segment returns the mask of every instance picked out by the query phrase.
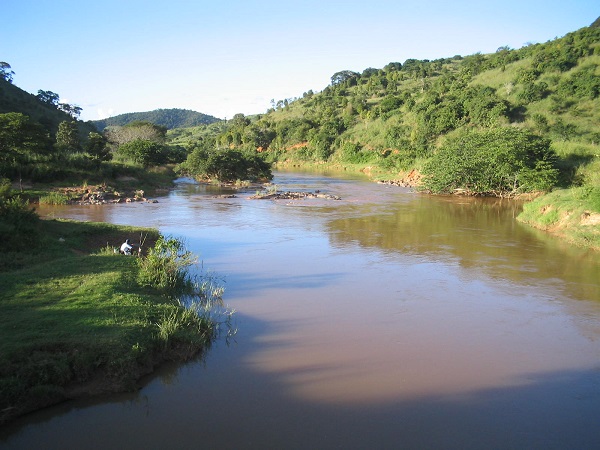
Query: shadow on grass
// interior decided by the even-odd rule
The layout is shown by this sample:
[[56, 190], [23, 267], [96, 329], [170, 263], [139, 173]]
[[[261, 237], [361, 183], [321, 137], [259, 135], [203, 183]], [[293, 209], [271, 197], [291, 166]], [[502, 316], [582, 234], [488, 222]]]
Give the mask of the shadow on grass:
[[578, 173], [579, 169], [591, 163], [596, 158], [592, 155], [586, 154], [578, 154], [572, 153], [558, 159], [557, 166], [559, 170], [559, 187], [566, 188], [583, 184], [584, 181]]

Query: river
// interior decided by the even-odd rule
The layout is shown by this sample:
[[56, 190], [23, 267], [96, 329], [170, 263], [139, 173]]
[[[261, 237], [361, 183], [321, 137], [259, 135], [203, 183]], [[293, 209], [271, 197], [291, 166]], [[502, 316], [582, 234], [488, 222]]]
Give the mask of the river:
[[180, 236], [202, 261], [203, 268], [224, 279], [226, 304], [235, 309], [234, 321], [238, 331], [233, 340], [220, 339], [201, 358], [183, 365], [166, 365], [145, 380], [139, 392], [65, 403], [24, 417], [0, 430], [0, 447], [10, 449], [104, 449], [108, 448], [147, 449], [363, 449], [600, 448], [600, 255], [573, 247], [515, 221], [521, 205], [507, 200], [426, 196], [403, 188], [372, 183], [358, 177], [332, 177], [320, 174], [277, 172], [274, 181], [279, 191], [318, 190], [342, 199], [250, 200], [251, 191], [238, 193], [235, 198], [220, 197], [229, 191], [181, 180], [168, 196], [158, 198], [158, 202], [81, 207], [45, 207], [41, 215], [157, 227], [163, 234]]

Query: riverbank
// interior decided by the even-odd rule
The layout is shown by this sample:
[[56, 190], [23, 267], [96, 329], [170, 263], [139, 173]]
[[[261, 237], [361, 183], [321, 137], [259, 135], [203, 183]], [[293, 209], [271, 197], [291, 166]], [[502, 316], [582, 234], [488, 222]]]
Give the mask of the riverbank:
[[524, 204], [523, 212], [518, 216], [517, 220], [538, 229], [545, 231], [574, 245], [600, 251], [600, 189], [581, 187], [576, 188], [557, 190]]
[[153, 197], [166, 194], [173, 186], [173, 182], [177, 177], [172, 166], [167, 165], [143, 170], [141, 168], [124, 166], [119, 168], [113, 176], [105, 179], [73, 179], [50, 182], [32, 182], [27, 180], [12, 183], [12, 190], [28, 201], [33, 204], [95, 204], [148, 201], [154, 202]]
[[138, 281], [138, 258], [119, 255], [114, 251], [126, 237], [146, 249], [151, 248], [159, 237], [157, 230], [98, 223], [85, 223], [57, 220], [39, 221], [37, 245], [17, 254], [5, 252], [0, 254], [0, 338], [0, 424], [31, 411], [73, 398], [136, 389], [136, 381], [163, 361], [170, 360], [182, 361], [190, 358], [212, 343], [215, 325], [197, 314], [192, 314], [159, 289]]
[[[523, 212], [518, 216], [517, 220], [531, 227], [544, 231], [558, 239], [561, 239], [574, 245], [600, 252], [600, 188], [584, 187], [560, 189], [541, 196], [527, 195], [519, 198], [526, 200]], [[402, 172], [394, 172], [386, 171], [380, 168], [356, 164], [338, 164], [291, 161], [287, 161], [276, 165], [284, 169], [299, 169], [363, 174], [372, 181], [384, 184], [418, 189], [422, 176], [419, 170], [415, 169]]]

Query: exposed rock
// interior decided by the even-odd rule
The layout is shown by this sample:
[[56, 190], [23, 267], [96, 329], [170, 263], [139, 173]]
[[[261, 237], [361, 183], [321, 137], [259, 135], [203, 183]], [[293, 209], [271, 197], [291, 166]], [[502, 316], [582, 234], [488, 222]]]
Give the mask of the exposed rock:
[[136, 202], [142, 202], [157, 203], [158, 201], [145, 198], [143, 190], [137, 190], [127, 195], [118, 191], [111, 187], [106, 185], [100, 185], [91, 187], [67, 188], [62, 189], [59, 191], [69, 198], [68, 204], [89, 205], [99, 205], [113, 203], [119, 203], [123, 201], [127, 203]]
[[286, 200], [318, 198], [322, 199], [335, 200], [341, 200], [341, 197], [335, 196], [333, 195], [323, 194], [318, 191], [312, 192], [287, 192], [279, 192], [271, 193], [267, 192], [263, 193], [258, 193], [248, 198], [251, 199], [275, 199], [279, 200], [281, 199]]

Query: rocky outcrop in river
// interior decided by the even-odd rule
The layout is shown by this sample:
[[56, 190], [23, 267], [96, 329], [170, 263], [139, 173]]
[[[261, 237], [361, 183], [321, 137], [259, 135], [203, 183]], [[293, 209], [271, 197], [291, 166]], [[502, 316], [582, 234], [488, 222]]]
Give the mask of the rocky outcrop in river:
[[326, 194], [321, 193], [320, 191], [310, 192], [287, 192], [272, 192], [258, 193], [248, 198], [251, 199], [266, 199], [287, 200], [308, 199], [315, 198], [331, 200], [341, 200], [341, 198], [337, 196]]
[[125, 193], [119, 191], [109, 186], [101, 185], [99, 186], [87, 187], [63, 188], [60, 192], [68, 198], [67, 203], [71, 204], [86, 205], [98, 205], [112, 203], [119, 203], [123, 202], [127, 203], [138, 202], [142, 202], [157, 203], [157, 200], [145, 198], [143, 189]]

